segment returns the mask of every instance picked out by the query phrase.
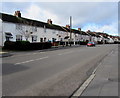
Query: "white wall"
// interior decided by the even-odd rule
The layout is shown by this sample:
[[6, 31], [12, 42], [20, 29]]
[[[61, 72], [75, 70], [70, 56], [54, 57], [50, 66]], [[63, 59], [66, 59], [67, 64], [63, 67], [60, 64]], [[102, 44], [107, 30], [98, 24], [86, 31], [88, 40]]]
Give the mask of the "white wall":
[[0, 46], [4, 46], [2, 44], [2, 32], [0, 30]]
[[[71, 37], [70, 36], [70, 32], [62, 31], [51, 29], [46, 28], [46, 33], [44, 29], [45, 28], [39, 27], [37, 27], [37, 31], [35, 31], [29, 28], [33, 28], [30, 26], [21, 24], [23, 31], [26, 31], [27, 28], [29, 32], [34, 32], [31, 34], [30, 35], [28, 39], [28, 41], [32, 42], [32, 38], [31, 35], [36, 35], [37, 37], [37, 42], [40, 42], [40, 38], [43, 38], [43, 40], [46, 36], [46, 41], [50, 40], [51, 42], [52, 40], [52, 38], [56, 38], [56, 41], [60, 41], [62, 37], [62, 39], [63, 41], [67, 41], [71, 38], [67, 39], [63, 39], [67, 36]], [[11, 41], [16, 41], [16, 35], [21, 35], [23, 36], [23, 40], [27, 40], [25, 38], [25, 36], [22, 31], [15, 28], [18, 26], [18, 23], [3, 22], [3, 31], [0, 31], [0, 39], [2, 39], [2, 32], [3, 34], [3, 40], [4, 38], [3, 42], [5, 42], [6, 38], [5, 37], [5, 32], [9, 32], [13, 35], [13, 39], [12, 37]], [[86, 35], [76, 34], [76, 37], [75, 36], [74, 32], [73, 34], [72, 32], [72, 37], [73, 41], [83, 41], [83, 40], [85, 41], [90, 39], [90, 36]], [[94, 39], [95, 41], [100, 40], [102, 40], [102, 38], [98, 38], [98, 39], [95, 37], [96, 38], [92, 37], [92, 41]], [[0, 41], [0, 45], [2, 45], [2, 41]], [[61, 37], [59, 37], [60, 35]]]
[[9, 40], [14, 41], [16, 40], [15, 35], [16, 31], [15, 33], [15, 24], [14, 23], [4, 22], [2, 24], [2, 46], [4, 46], [4, 42], [6, 41], [5, 34], [5, 32], [10, 32], [13, 36], [13, 38]]
[[[5, 32], [10, 32], [13, 36], [13, 38], [9, 40], [14, 41], [16, 41], [16, 35], [22, 35], [23, 36], [23, 40], [26, 40], [25, 37], [24, 31], [26, 31], [27, 28], [28, 30], [29, 31], [34, 33], [30, 34], [29, 39], [28, 37], [28, 41], [32, 42], [32, 38], [31, 35], [36, 35], [37, 37], [37, 42], [40, 42], [40, 38], [45, 38], [46, 36], [46, 41], [48, 41], [48, 39], [52, 41], [52, 38], [56, 38], [56, 41], [60, 41], [61, 38], [62, 38], [64, 42], [64, 37], [68, 35], [68, 33], [64, 31], [62, 31], [51, 29], [47, 29], [46, 27], [46, 31], [45, 33], [44, 28], [40, 27], [37, 27], [37, 31], [30, 30], [29, 28], [33, 28], [31, 26], [25, 25], [22, 24], [22, 28], [23, 30], [20, 30], [16, 29], [16, 26], [18, 26], [18, 23], [3, 22], [3, 31], [2, 30], [0, 34], [0, 39], [2, 39], [1, 37], [2, 35], [1, 36], [2, 32], [3, 32], [3, 38], [4, 39], [3, 42], [7, 41], [6, 40], [5, 36]], [[59, 37], [57, 36], [60, 35], [61, 37]], [[1, 42], [0, 45], [2, 44]]]
[[0, 18], [0, 46], [4, 46], [2, 44], [2, 20]]

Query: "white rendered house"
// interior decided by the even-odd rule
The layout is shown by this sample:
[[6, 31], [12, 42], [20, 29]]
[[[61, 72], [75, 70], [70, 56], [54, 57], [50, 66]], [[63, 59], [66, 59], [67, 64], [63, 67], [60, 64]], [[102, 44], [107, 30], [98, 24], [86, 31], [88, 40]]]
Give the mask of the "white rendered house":
[[[21, 15], [20, 11], [16, 11], [14, 17], [13, 15], [3, 14], [5, 13], [0, 13], [2, 17], [1, 17], [0, 21], [1, 19], [1, 25], [0, 25], [2, 29], [1, 30], [0, 32], [1, 36], [0, 36], [2, 40], [0, 44], [0, 46], [3, 46], [5, 41], [8, 40], [13, 41], [17, 41], [26, 40], [32, 43], [33, 42], [45, 42], [49, 41], [53, 42], [54, 41], [58, 41], [69, 42], [70, 40], [70, 28], [68, 28], [68, 25], [65, 27], [53, 24], [52, 25], [52, 20], [50, 19], [48, 19], [47, 23], [39, 21], [29, 19], [21, 17]], [[82, 31], [72, 29], [71, 36], [72, 41], [76, 42], [77, 41], [86, 40], [86, 36], [84, 35], [80, 35], [83, 33], [81, 33]]]
[[[70, 30], [65, 27], [60, 26], [52, 24], [52, 21], [49, 19], [47, 22], [47, 23], [42, 22], [34, 20], [24, 18], [16, 16], [5, 14], [1, 13], [2, 16], [0, 20], [1, 20], [1, 25], [0, 23], [1, 29], [0, 33], [1, 41], [0, 46], [3, 46], [5, 41], [8, 40], [12, 41], [16, 41], [27, 40], [31, 42], [41, 42], [54, 41], [52, 40], [59, 41], [65, 41], [64, 37], [68, 36], [69, 31]], [[19, 12], [18, 13], [19, 15]]]
[[49, 42], [60, 41], [67, 43], [69, 43], [71, 36], [71, 41], [73, 41], [75, 45], [75, 42], [84, 41], [96, 41], [94, 42], [100, 41], [104, 39], [103, 36], [98, 36], [100, 37], [95, 36], [91, 36], [91, 35], [83, 31], [81, 31], [81, 28], [78, 28], [78, 30], [72, 29], [71, 30], [71, 34], [70, 31], [69, 25], [66, 25], [66, 27], [61, 26], [53, 24], [51, 19], [48, 19], [46, 23], [44, 22], [39, 21], [25, 18], [21, 17], [21, 15], [20, 11], [16, 11], [14, 17], [13, 15], [3, 14], [5, 13], [0, 13], [0, 15], [3, 17], [0, 17], [0, 46], [4, 46], [4, 42], [7, 40], [14, 41], [22, 41], [26, 40], [32, 43], [33, 42], [46, 42], [51, 41]]

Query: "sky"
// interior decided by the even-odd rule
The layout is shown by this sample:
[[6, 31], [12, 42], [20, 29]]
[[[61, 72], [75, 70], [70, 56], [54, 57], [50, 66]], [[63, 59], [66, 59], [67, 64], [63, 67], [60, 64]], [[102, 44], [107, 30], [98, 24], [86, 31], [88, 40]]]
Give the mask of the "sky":
[[2, 6], [2, 8], [1, 12], [14, 15], [14, 13], [16, 10], [20, 10], [23, 17], [31, 19], [38, 20], [43, 22], [47, 22], [47, 19], [52, 19], [53, 23], [58, 25], [65, 26], [70, 23], [70, 16], [72, 16], [72, 28], [77, 29], [77, 28], [81, 28], [83, 31], [92, 30], [90, 31], [102, 32], [107, 33], [111, 35], [118, 35], [118, 2], [41, 2], [35, 1], [37, 2], [1, 2]]

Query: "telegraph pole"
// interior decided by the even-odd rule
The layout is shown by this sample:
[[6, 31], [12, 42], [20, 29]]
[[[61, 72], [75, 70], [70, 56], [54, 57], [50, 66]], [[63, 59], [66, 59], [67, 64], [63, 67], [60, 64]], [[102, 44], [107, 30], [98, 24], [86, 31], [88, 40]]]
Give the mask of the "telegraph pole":
[[71, 30], [72, 26], [72, 16], [70, 16], [70, 45], [71, 47], [72, 38], [72, 34]]

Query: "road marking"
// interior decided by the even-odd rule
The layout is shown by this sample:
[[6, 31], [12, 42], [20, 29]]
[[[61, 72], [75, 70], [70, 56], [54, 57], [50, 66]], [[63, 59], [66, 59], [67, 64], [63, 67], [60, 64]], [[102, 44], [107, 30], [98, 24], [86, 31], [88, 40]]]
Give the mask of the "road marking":
[[49, 57], [47, 56], [45, 57], [39, 58], [34, 60], [30, 60], [18, 63], [13, 64], [15, 65], [18, 65], [27, 63], [35, 61], [45, 59]]
[[63, 55], [72, 53], [74, 51], [68, 51], [70, 52], [66, 52], [58, 54], [59, 55]]
[[74, 96], [79, 96], [77, 97], [81, 96], [81, 95], [86, 88], [91, 82], [94, 78], [95, 76], [95, 74], [92, 74], [82, 85], [72, 96], [71, 98], [73, 97], [74, 98]]
[[38, 54], [45, 53], [47, 52], [39, 52], [37, 53], [28, 53], [21, 55], [17, 54], [19, 55], [10, 56], [12, 57], [16, 57], [17, 56], [18, 57], [25, 56]]
[[82, 85], [72, 96], [71, 98], [75, 96], [79, 96], [78, 97], [82, 95], [83, 91], [87, 88], [85, 87], [89, 87], [88, 86], [94, 78], [96, 75], [97, 74], [95, 74], [98, 68], [101, 64], [100, 62], [98, 65], [93, 71], [91, 75]]
[[93, 70], [92, 74], [95, 74], [98, 68], [102, 63], [100, 62], [97, 67]]

